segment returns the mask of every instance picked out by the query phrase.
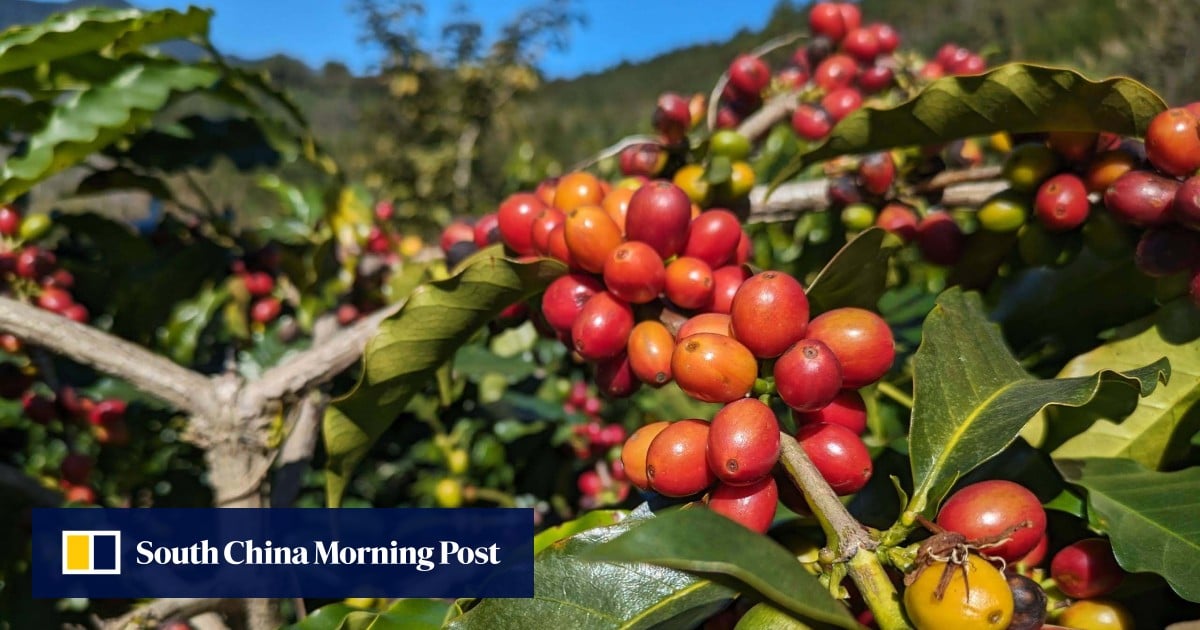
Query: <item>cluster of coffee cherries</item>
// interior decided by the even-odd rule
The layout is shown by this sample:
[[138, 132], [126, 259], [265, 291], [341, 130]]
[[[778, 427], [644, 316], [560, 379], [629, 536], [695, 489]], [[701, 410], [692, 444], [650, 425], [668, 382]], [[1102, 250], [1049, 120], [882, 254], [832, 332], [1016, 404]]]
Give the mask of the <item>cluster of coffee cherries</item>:
[[420, 237], [412, 234], [403, 235], [397, 231], [394, 224], [395, 208], [392, 202], [385, 200], [381, 200], [374, 207], [373, 214], [374, 220], [369, 230], [364, 246], [365, 250], [371, 254], [383, 257], [387, 265], [394, 266], [399, 263], [402, 258], [409, 258], [415, 255], [424, 248], [424, 242]]
[[234, 280], [240, 283], [250, 298], [249, 315], [252, 322], [261, 325], [266, 325], [278, 319], [283, 310], [284, 303], [277, 294], [280, 259], [279, 251], [273, 247], [266, 247], [252, 254], [236, 260], [231, 264]]
[[76, 302], [70, 291], [74, 284], [74, 276], [67, 270], [59, 267], [54, 252], [32, 243], [51, 227], [50, 220], [46, 215], [38, 214], [24, 216], [14, 205], [0, 206], [0, 274], [9, 292], [22, 299], [28, 299], [41, 308], [81, 323], [87, 323], [90, 318], [87, 308]]
[[618, 423], [605, 423], [600, 416], [603, 406], [601, 399], [588, 388], [586, 382], [579, 380], [572, 383], [562, 407], [568, 415], [584, 414], [586, 421], [573, 426], [569, 443], [576, 458], [586, 466], [577, 479], [577, 486], [581, 494], [580, 507], [585, 510], [622, 503], [629, 494], [629, 484], [619, 457], [618, 447], [625, 441], [627, 435], [624, 427]]
[[1049, 550], [1046, 512], [1035, 495], [1020, 484], [1004, 480], [991, 480], [965, 486], [945, 500], [934, 523], [925, 523], [933, 535], [920, 545], [914, 570], [905, 578], [904, 604], [910, 620], [920, 630], [973, 627], [1018, 630], [1039, 630], [1051, 615], [1056, 623], [1073, 628], [1097, 628], [1124, 630], [1132, 628], [1132, 616], [1120, 603], [1106, 599], [1125, 578], [1106, 538], [1085, 538], [1064, 546], [1051, 559], [1048, 580], [1043, 566]]

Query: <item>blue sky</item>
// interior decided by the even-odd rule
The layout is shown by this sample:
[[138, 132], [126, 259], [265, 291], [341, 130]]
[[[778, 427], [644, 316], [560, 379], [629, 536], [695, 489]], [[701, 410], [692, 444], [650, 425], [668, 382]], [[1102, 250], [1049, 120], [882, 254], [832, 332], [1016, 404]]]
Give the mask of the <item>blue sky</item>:
[[[573, 30], [568, 51], [547, 54], [541, 66], [553, 79], [601, 70], [626, 60], [639, 61], [681, 46], [725, 39], [743, 28], [759, 28], [765, 24], [777, 0], [686, 0], [575, 0], [589, 22]], [[377, 59], [376, 54], [358, 41], [358, 24], [349, 11], [350, 0], [132, 0], [134, 4], [147, 8], [184, 7], [193, 3], [214, 8], [213, 39], [221, 50], [240, 57], [258, 58], [282, 52], [316, 66], [332, 60], [343, 61], [356, 72], [368, 70]], [[537, 3], [533, 0], [466, 0], [471, 11], [492, 33], [524, 7]], [[448, 0], [427, 0], [426, 26], [433, 34], [456, 2]]]

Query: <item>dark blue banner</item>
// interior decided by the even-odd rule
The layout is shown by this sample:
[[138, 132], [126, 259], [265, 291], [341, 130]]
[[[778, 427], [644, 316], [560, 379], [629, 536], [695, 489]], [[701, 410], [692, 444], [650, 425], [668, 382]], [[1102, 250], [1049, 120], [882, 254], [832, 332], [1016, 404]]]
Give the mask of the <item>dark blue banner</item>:
[[33, 514], [33, 596], [39, 598], [81, 597], [98, 598], [200, 597], [449, 597], [533, 597], [533, 514], [531, 509], [34, 509]]

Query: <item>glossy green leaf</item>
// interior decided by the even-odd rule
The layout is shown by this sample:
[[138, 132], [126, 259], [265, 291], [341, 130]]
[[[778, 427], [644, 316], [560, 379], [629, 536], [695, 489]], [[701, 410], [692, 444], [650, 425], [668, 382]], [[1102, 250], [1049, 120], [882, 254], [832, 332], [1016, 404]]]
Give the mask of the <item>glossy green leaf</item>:
[[882, 246], [887, 233], [883, 229], [871, 228], [861, 233], [849, 241], [829, 261], [806, 290], [813, 315], [836, 308], [847, 307], [856, 307], [874, 310], [886, 287], [889, 257], [894, 249]]
[[1049, 409], [1034, 419], [1023, 432], [1029, 441], [1052, 450], [1054, 458], [1117, 457], [1132, 459], [1151, 469], [1158, 469], [1177, 461], [1187, 454], [1189, 439], [1200, 427], [1200, 320], [1194, 308], [1185, 298], [1164, 306], [1158, 313], [1120, 328], [1109, 342], [1068, 362], [1058, 376], [1068, 378], [1095, 371], [1101, 367], [1125, 371], [1164, 355], [1171, 358], [1172, 381], [1159, 388], [1133, 408], [1120, 385], [1105, 385], [1096, 400], [1082, 407], [1070, 409]]
[[535, 555], [557, 541], [594, 528], [611, 526], [620, 522], [627, 516], [628, 512], [620, 510], [594, 510], [580, 517], [553, 527], [548, 528], [537, 534], [534, 540], [534, 551]]
[[682, 509], [662, 514], [615, 540], [592, 551], [589, 557], [610, 562], [641, 562], [694, 572], [729, 576], [778, 606], [800, 617], [844, 628], [859, 628], [843, 604], [834, 599], [816, 578], [803, 569], [792, 554], [777, 543], [705, 508], [696, 507]]
[[1151, 471], [1128, 459], [1087, 458], [1057, 461], [1058, 467], [1067, 481], [1088, 490], [1087, 505], [1089, 520], [1094, 527], [1109, 535], [1117, 561], [1126, 570], [1132, 572], [1150, 571], [1163, 576], [1179, 595], [1193, 602], [1200, 602], [1200, 467], [1192, 467], [1178, 472], [1164, 473]]
[[56, 107], [45, 126], [29, 138], [28, 151], [21, 156], [8, 159], [0, 170], [0, 199], [9, 200], [26, 191], [41, 179], [79, 163], [88, 156], [149, 122], [154, 114], [166, 105], [173, 96], [212, 85], [220, 76], [216, 70], [199, 66], [188, 66], [164, 61], [134, 64], [107, 83], [79, 93]]
[[0, 74], [7, 73], [68, 57], [111, 47], [116, 54], [155, 42], [206, 34], [212, 11], [190, 7], [184, 14], [174, 10], [147, 12], [134, 9], [120, 9], [86, 8], [57, 14], [39, 23], [12, 28], [0, 33]]
[[159, 330], [158, 339], [161, 346], [172, 359], [178, 363], [188, 365], [193, 362], [201, 334], [219, 312], [221, 307], [231, 298], [225, 284], [218, 287], [208, 286], [203, 289], [193, 299], [178, 303], [174, 308], [166, 324]]
[[927, 145], [1003, 131], [1018, 133], [1056, 130], [1071, 131], [1106, 131], [1129, 136], [1140, 136], [1155, 115], [1167, 108], [1162, 99], [1146, 86], [1127, 78], [1112, 78], [1093, 82], [1072, 69], [1013, 63], [1000, 66], [981, 75], [945, 77], [932, 82], [911, 100], [887, 109], [861, 108], [837, 123], [826, 141], [812, 150], [802, 153], [789, 164], [774, 181], [790, 179], [810, 164], [842, 155], [860, 153], [902, 146]]
[[588, 553], [600, 545], [655, 521], [631, 518], [617, 525], [589, 530], [551, 544], [535, 560], [535, 597], [528, 599], [485, 599], [447, 626], [454, 630], [513, 628], [556, 630], [570, 628], [635, 630], [644, 628], [695, 627], [730, 603], [735, 593], [727, 587], [682, 571], [649, 564], [598, 562], [588, 558]]
[[431, 382], [435, 371], [449, 360], [461, 345], [509, 304], [536, 294], [566, 269], [561, 263], [545, 259], [522, 264], [498, 256], [476, 260], [452, 277], [417, 287], [397, 314], [382, 323], [366, 348], [363, 374], [359, 387], [349, 395], [329, 407], [324, 420], [323, 435], [328, 456], [326, 482], [327, 500], [330, 505], [338, 506], [353, 469], [371, 446], [390, 425], [412, 396]]
[[1130, 400], [1150, 394], [1169, 373], [1169, 364], [1165, 358], [1123, 372], [1104, 368], [1091, 375], [1072, 378], [1039, 380], [1027, 374], [1013, 357], [997, 327], [987, 321], [979, 295], [955, 288], [942, 293], [925, 323], [922, 342], [914, 357], [914, 404], [909, 439], [909, 447], [915, 490], [908, 508], [930, 517], [957, 479], [1002, 451], [1017, 435], [1028, 420], [1047, 405], [1080, 406], [1092, 400], [1104, 382], [1122, 383], [1124, 394]]

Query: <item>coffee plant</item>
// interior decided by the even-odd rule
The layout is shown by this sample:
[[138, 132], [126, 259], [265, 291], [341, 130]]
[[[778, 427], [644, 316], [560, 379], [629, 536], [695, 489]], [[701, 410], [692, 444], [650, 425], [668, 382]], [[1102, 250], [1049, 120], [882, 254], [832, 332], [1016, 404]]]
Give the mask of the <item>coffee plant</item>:
[[[662, 93], [639, 134], [523, 191], [447, 191], [460, 211], [474, 198], [498, 199], [492, 212], [456, 217], [435, 236], [417, 229], [412, 200], [373, 199], [316, 140], [302, 112], [269, 78], [227, 62], [208, 40], [209, 12], [78, 9], [0, 33], [0, 103], [6, 152], [0, 180], [0, 500], [8, 514], [0, 562], [0, 619], [11, 627], [578, 628], [1155, 628], [1200, 619], [1200, 507], [1200, 151], [1200, 103], [1172, 107], [1133, 79], [1091, 80], [1068, 68], [990, 63], [982, 53], [948, 43], [929, 60], [903, 46], [902, 34], [846, 3], [818, 2], [798, 32], [737, 56], [707, 94]], [[535, 522], [535, 597], [526, 599], [32, 601], [29, 596], [29, 507], [494, 506], [531, 508]], [[61, 199], [137, 190], [171, 209], [133, 223], [98, 212], [32, 212], [31, 195], [66, 180]], [[269, 200], [228, 212], [195, 179], [216, 161], [229, 162]], [[188, 38], [208, 53], [200, 62], [174, 60], [155, 45]]]

